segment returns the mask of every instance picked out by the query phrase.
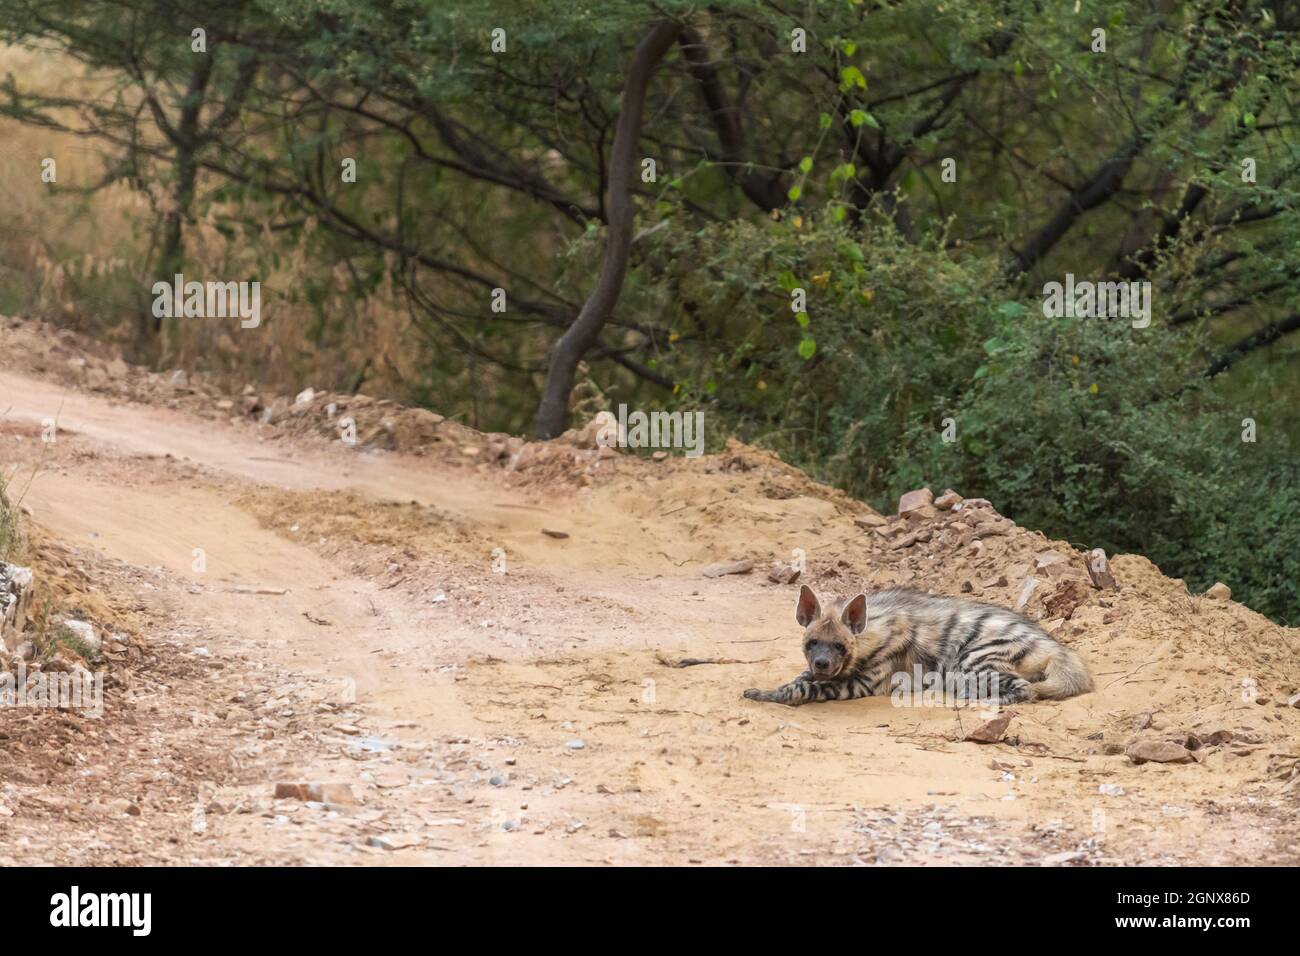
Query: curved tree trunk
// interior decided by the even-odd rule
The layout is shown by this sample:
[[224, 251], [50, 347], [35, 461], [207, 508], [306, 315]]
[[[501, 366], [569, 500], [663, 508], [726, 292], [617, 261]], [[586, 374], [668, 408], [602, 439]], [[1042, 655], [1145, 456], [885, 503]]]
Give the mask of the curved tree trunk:
[[647, 87], [657, 65], [680, 33], [681, 26], [667, 20], [652, 25], [639, 43], [626, 74], [607, 178], [607, 235], [599, 280], [574, 321], [551, 349], [547, 375], [536, 418], [536, 434], [539, 439], [555, 438], [567, 428], [569, 399], [580, 360], [595, 343], [620, 296], [629, 260], [635, 212], [632, 187]]

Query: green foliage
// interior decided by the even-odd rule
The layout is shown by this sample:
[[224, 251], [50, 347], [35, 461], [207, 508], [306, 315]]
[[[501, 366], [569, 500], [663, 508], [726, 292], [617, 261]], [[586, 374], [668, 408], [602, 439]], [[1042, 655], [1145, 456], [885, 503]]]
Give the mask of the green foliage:
[[[951, 398], [978, 368], [980, 344], [998, 319], [999, 279], [951, 258], [940, 235], [909, 244], [888, 221], [878, 220], [855, 228], [827, 213], [758, 224], [725, 224], [694, 231], [665, 231], [655, 252], [670, 263], [671, 296], [680, 308], [673, 335], [693, 348], [673, 364], [684, 400], [710, 401], [746, 438], [765, 442], [798, 461], [817, 463], [823, 476], [858, 493], [880, 491], [880, 468], [897, 454], [897, 439], [917, 412]], [[800, 294], [807, 302], [806, 311], [794, 312]]]
[[[1018, 522], [1087, 547], [1143, 554], [1199, 592], [1219, 579], [1229, 583], [1237, 598], [1281, 621], [1300, 621], [1300, 591], [1294, 573], [1294, 555], [1300, 552], [1300, 494], [1294, 450], [1285, 434], [1286, 411], [1276, 402], [1243, 410], [1225, 399], [1204, 376], [1199, 351], [1158, 324], [1141, 331], [1118, 319], [1045, 319], [1039, 310], [1028, 310], [986, 344], [988, 370], [950, 406], [936, 406], [906, 432], [885, 481], [891, 497], [924, 482], [991, 499]], [[1256, 420], [1258, 440], [1243, 442], [1244, 418]], [[956, 441], [945, 442], [940, 417], [953, 419]]]

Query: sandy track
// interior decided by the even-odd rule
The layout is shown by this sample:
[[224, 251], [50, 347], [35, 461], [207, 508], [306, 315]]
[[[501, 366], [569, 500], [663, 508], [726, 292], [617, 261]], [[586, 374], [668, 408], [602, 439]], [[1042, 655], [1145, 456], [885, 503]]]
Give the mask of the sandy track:
[[[893, 581], [895, 562], [861, 546], [853, 506], [806, 483], [766, 495], [767, 472], [734, 475], [684, 463], [664, 477], [619, 479], [571, 494], [533, 497], [492, 473], [391, 454], [364, 454], [318, 441], [267, 441], [265, 431], [80, 393], [11, 372], [0, 372], [0, 408], [14, 428], [0, 460], [40, 468], [25, 501], [38, 524], [63, 543], [140, 573], [110, 583], [183, 653], [202, 646], [225, 665], [175, 706], [200, 708], [245, 692], [270, 703], [231, 728], [227, 769], [206, 769], [184, 785], [210, 810], [199, 833], [173, 809], [153, 830], [177, 841], [174, 858], [291, 862], [1035, 862], [1295, 862], [1294, 796], [1270, 780], [1268, 753], [1216, 754], [1193, 766], [1134, 766], [1098, 746], [1143, 711], [1175, 728], [1206, 720], [1258, 729], [1263, 750], [1286, 751], [1298, 721], [1241, 699], [1230, 647], [1199, 669], [1185, 661], [1205, 637], [1234, 632], [1236, 617], [1186, 624], [1199, 603], [1170, 594], [1149, 564], [1119, 565], [1160, 595], [1134, 588], [1115, 606], [1120, 626], [1083, 632], [1078, 645], [1099, 676], [1101, 692], [1078, 700], [1017, 708], [1015, 743], [985, 747], [959, 740], [979, 714], [869, 700], [790, 710], [741, 700], [743, 687], [775, 684], [800, 670], [791, 589], [767, 584], [760, 574], [709, 581], [698, 572], [711, 559], [809, 552], [809, 579], [835, 590]], [[274, 781], [345, 780], [364, 799], [362, 808], [338, 811], [269, 799]], [[1260, 679], [1295, 680], [1294, 634], [1270, 631], [1281, 659], [1247, 665]], [[953, 591], [960, 582], [940, 564], [911, 582]], [[40, 421], [57, 416], [62, 433], [50, 450], [33, 439]], [[685, 656], [733, 661], [683, 669], [661, 663]], [[370, 846], [375, 837], [410, 846], [392, 852]], [[1101, 782], [1122, 785], [1124, 796], [1100, 795]], [[207, 568], [194, 572], [196, 547]]]

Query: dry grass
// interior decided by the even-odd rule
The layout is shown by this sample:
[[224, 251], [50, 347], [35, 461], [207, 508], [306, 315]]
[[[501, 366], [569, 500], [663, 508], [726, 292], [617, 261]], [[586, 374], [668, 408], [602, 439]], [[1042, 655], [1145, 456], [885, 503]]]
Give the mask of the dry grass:
[[[231, 240], [218, 225], [239, 210], [215, 206], [186, 231], [186, 278], [222, 281], [256, 279], [262, 283], [262, 328], [244, 331], [235, 320], [182, 320], [168, 325], [158, 366], [206, 370], [234, 385], [252, 382], [260, 389], [291, 394], [307, 386], [348, 391], [362, 379], [366, 393], [403, 400], [418, 398], [410, 383], [421, 381], [431, 363], [430, 349], [410, 323], [403, 296], [390, 279], [364, 297], [355, 296], [345, 264], [324, 265], [310, 224], [296, 231], [273, 234], [263, 222], [260, 241]], [[160, 221], [169, 204], [161, 174], [147, 193], [120, 182], [93, 192], [84, 191], [104, 176], [105, 159], [98, 141], [0, 119], [0, 192], [6, 196], [6, 214], [0, 228], [0, 314], [36, 315], [131, 350], [136, 321], [152, 300], [150, 268]], [[0, 75], [12, 73], [24, 88], [78, 98], [95, 97], [105, 83], [59, 55], [0, 45]], [[57, 186], [41, 183], [41, 162], [49, 156], [57, 161]], [[311, 285], [318, 290], [313, 303], [302, 293]], [[74, 124], [78, 118], [69, 111], [59, 118]], [[201, 194], [216, 183], [200, 182]]]

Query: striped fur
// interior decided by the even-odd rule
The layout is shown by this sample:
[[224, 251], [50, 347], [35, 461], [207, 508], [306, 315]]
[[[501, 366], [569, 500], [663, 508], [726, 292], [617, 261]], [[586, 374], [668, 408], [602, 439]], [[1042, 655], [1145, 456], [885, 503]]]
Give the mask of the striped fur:
[[1020, 614], [999, 606], [899, 589], [857, 595], [824, 611], [814, 593], [805, 585], [800, 592], [795, 618], [805, 627], [804, 650], [809, 667], [800, 677], [771, 691], [747, 690], [743, 695], [748, 699], [794, 705], [823, 700], [843, 700], [889, 693], [892, 675], [920, 671], [954, 676], [973, 684], [994, 677], [1000, 702], [1006, 704], [1037, 699], [1063, 699], [1093, 691], [1093, 680], [1081, 659]]

